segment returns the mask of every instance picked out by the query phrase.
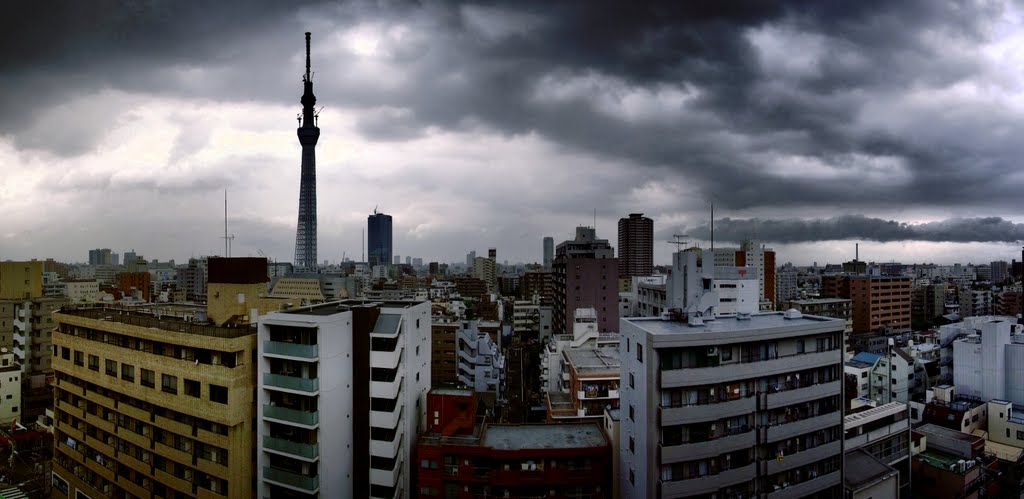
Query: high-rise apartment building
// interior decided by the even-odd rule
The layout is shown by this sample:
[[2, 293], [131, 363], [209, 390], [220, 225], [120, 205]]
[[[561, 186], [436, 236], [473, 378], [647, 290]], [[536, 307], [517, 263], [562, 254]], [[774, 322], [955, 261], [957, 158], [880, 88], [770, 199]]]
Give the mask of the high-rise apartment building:
[[557, 246], [554, 264], [553, 283], [554, 299], [553, 334], [565, 334], [571, 330], [571, 319], [575, 310], [581, 308], [593, 308], [597, 311], [599, 331], [604, 332], [617, 332], [619, 327], [618, 290], [618, 261], [614, 256], [614, 251], [606, 239], [597, 239], [595, 228], [581, 226], [576, 229], [575, 239], [563, 242]]
[[650, 276], [653, 269], [653, 236], [654, 232], [652, 219], [644, 217], [642, 213], [631, 213], [628, 218], [621, 218], [618, 222], [618, 242], [619, 278], [630, 278], [636, 276]]
[[551, 271], [554, 258], [554, 241], [553, 237], [543, 237], [543, 265], [545, 271]]
[[491, 258], [478, 257], [474, 259], [471, 276], [475, 278], [483, 280], [487, 284], [488, 292], [494, 293], [497, 292], [497, 266], [495, 260]]
[[89, 251], [89, 266], [108, 265], [114, 265], [111, 248], [103, 248], [101, 249], [94, 249]]
[[401, 498], [415, 496], [411, 481], [415, 464], [409, 457], [420, 433], [425, 427], [426, 394], [431, 384], [431, 326], [430, 301], [356, 301], [352, 300], [272, 313], [259, 318], [259, 337], [257, 406], [257, 497], [360, 497]]
[[295, 267], [308, 271], [315, 271], [317, 267], [317, 214], [315, 149], [320, 133], [318, 126], [318, 114], [315, 109], [316, 98], [313, 92], [312, 73], [310, 67], [310, 32], [305, 32], [306, 50], [306, 71], [303, 77], [303, 94], [300, 100], [302, 105], [301, 125], [297, 130], [297, 135], [302, 148], [299, 202], [294, 263]]
[[780, 497], [805, 497], [820, 493], [840, 494], [843, 427], [841, 407], [843, 321], [800, 314], [792, 311], [767, 313], [708, 321], [694, 315], [678, 320], [638, 318], [621, 321], [622, 382], [620, 386], [619, 477], [622, 498], [675, 497], [761, 497], [784, 491]]
[[378, 265], [389, 265], [392, 260], [392, 217], [383, 213], [379, 213], [375, 210], [373, 214], [368, 217], [367, 235], [368, 249], [368, 262], [371, 268]]
[[991, 261], [990, 266], [991, 282], [995, 284], [1004, 282], [1009, 276], [1009, 264], [1005, 261]]

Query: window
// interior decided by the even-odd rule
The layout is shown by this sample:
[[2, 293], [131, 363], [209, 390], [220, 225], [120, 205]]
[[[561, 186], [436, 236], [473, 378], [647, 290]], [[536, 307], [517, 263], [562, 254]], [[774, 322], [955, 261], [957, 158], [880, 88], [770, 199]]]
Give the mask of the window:
[[[77, 366], [83, 366], [83, 352], [79, 351], [75, 351], [74, 354], [74, 364]], [[93, 357], [95, 356], [90, 356], [90, 360]]]
[[127, 364], [122, 363], [121, 368], [121, 375], [122, 379], [130, 382], [134, 382], [134, 366]]
[[731, 361], [733, 352], [731, 347], [720, 348], [720, 355], [721, 361]]
[[633, 436], [629, 436], [629, 448], [631, 453], [635, 453], [635, 440]]
[[630, 469], [629, 474], [629, 480], [631, 484], [635, 484], [635, 473], [633, 469]]
[[184, 393], [189, 396], [197, 398], [201, 397], [201, 385], [199, 381], [184, 379]]
[[226, 387], [210, 384], [210, 400], [217, 403], [226, 404], [228, 403], [228, 391]]
[[633, 404], [629, 404], [629, 417], [631, 421], [635, 421], [635, 408]]
[[634, 383], [634, 378], [635, 378], [633, 373], [629, 373], [629, 385], [631, 389], [635, 388]]
[[116, 378], [118, 374], [117, 362], [113, 360], [107, 359], [105, 362], [105, 371], [107, 375], [112, 376]]
[[99, 360], [98, 356], [93, 355], [89, 355], [88, 361], [89, 369], [94, 371], [98, 371], [99, 361]]
[[155, 373], [151, 370], [143, 368], [141, 370], [141, 384], [146, 387], [153, 388], [155, 387]]
[[867, 378], [868, 375], [867, 371], [865, 371], [861, 373], [861, 378]]
[[166, 374], [162, 374], [162, 391], [173, 394], [178, 394], [178, 381], [176, 376]]
[[1022, 431], [1018, 430], [1017, 432], [1016, 430], [1016, 436], [1017, 440], [1024, 440], [1024, 431]]
[[630, 340], [631, 339], [627, 338], [626, 346], [627, 354], [630, 350]]
[[801, 354], [805, 353], [805, 343], [803, 339], [799, 339], [801, 340], [797, 340], [797, 354]]
[[637, 360], [639, 363], [643, 363], [643, 354], [642, 345], [638, 344], [636, 354]]
[[62, 352], [61, 352], [63, 360], [70, 360], [71, 356], [70, 351], [70, 349], [66, 347], [62, 347]]

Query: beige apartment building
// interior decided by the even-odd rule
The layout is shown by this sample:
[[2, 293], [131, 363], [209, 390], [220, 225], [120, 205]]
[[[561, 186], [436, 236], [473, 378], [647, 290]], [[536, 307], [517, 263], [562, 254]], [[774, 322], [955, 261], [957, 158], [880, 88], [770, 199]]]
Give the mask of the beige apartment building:
[[[265, 259], [210, 259], [209, 323], [200, 307], [190, 313], [143, 307], [131, 309], [88, 307], [68, 307], [54, 314], [58, 329], [53, 333], [54, 405], [54, 455], [52, 463], [54, 490], [61, 497], [113, 497], [213, 498], [217, 497], [253, 497], [254, 419], [256, 324], [251, 318], [266, 311], [267, 301], [252, 293], [267, 284]], [[250, 303], [247, 314], [240, 308]]]

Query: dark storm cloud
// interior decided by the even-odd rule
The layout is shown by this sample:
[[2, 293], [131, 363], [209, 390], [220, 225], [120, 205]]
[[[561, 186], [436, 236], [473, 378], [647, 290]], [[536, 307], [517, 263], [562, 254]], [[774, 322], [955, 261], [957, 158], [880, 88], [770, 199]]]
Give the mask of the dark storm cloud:
[[[78, 130], [58, 130], [61, 140], [39, 140], [45, 129], [34, 110], [106, 88], [182, 96], [297, 104], [296, 54], [301, 51], [301, 31], [314, 30], [314, 59], [320, 103], [364, 110], [356, 129], [371, 140], [401, 141], [419, 137], [429, 128], [461, 130], [477, 127], [510, 135], [534, 133], [565, 147], [647, 168], [636, 175], [643, 181], [663, 174], [717, 200], [722, 208], [815, 207], [827, 210], [913, 206], [945, 208], [950, 200], [987, 209], [1016, 209], [1014, 194], [1024, 186], [1009, 176], [1024, 148], [1014, 135], [999, 131], [1017, 129], [1021, 118], [1006, 106], [914, 96], [979, 76], [985, 69], [971, 49], [986, 39], [985, 27], [1001, 15], [1000, 4], [921, 1], [901, 2], [594, 2], [436, 3], [326, 3], [322, 4], [198, 2], [69, 2], [58, 8], [20, 2], [0, 28], [0, 133], [14, 136], [17, 147], [44, 148], [63, 155], [82, 154], [103, 135], [103, 122]], [[382, 75], [358, 75], [359, 61], [349, 55], [316, 58], [319, 42], [361, 23], [409, 26], [418, 36], [386, 35], [382, 41], [389, 53], [380, 59], [402, 73], [385, 85]], [[201, 134], [179, 138], [178, 158], [203, 139]], [[75, 114], [67, 109], [44, 124]]]
[[[716, 241], [740, 242], [749, 238], [780, 243], [796, 243], [838, 240], [866, 240], [882, 242], [909, 241], [950, 242], [989, 242], [1010, 243], [1024, 240], [1024, 224], [1016, 223], [997, 217], [977, 218], [954, 218], [941, 221], [913, 224], [856, 215], [851, 215], [822, 219], [737, 219], [725, 218], [715, 222], [714, 237]], [[689, 235], [704, 240], [710, 240], [712, 227], [704, 224], [689, 231]]]

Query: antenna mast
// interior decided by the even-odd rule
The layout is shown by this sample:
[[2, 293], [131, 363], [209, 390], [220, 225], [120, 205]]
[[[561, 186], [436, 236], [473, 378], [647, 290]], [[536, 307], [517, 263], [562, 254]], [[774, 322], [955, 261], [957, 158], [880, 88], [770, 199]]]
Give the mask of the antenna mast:
[[230, 242], [234, 239], [234, 235], [228, 235], [228, 211], [227, 196], [227, 192], [225, 189], [224, 194], [224, 234], [223, 239], [225, 239], [225, 257], [230, 257]]
[[711, 214], [710, 229], [710, 237], [711, 239], [710, 244], [710, 248], [713, 252], [714, 248], [714, 210], [713, 201], [711, 201], [711, 210], [710, 216]]

